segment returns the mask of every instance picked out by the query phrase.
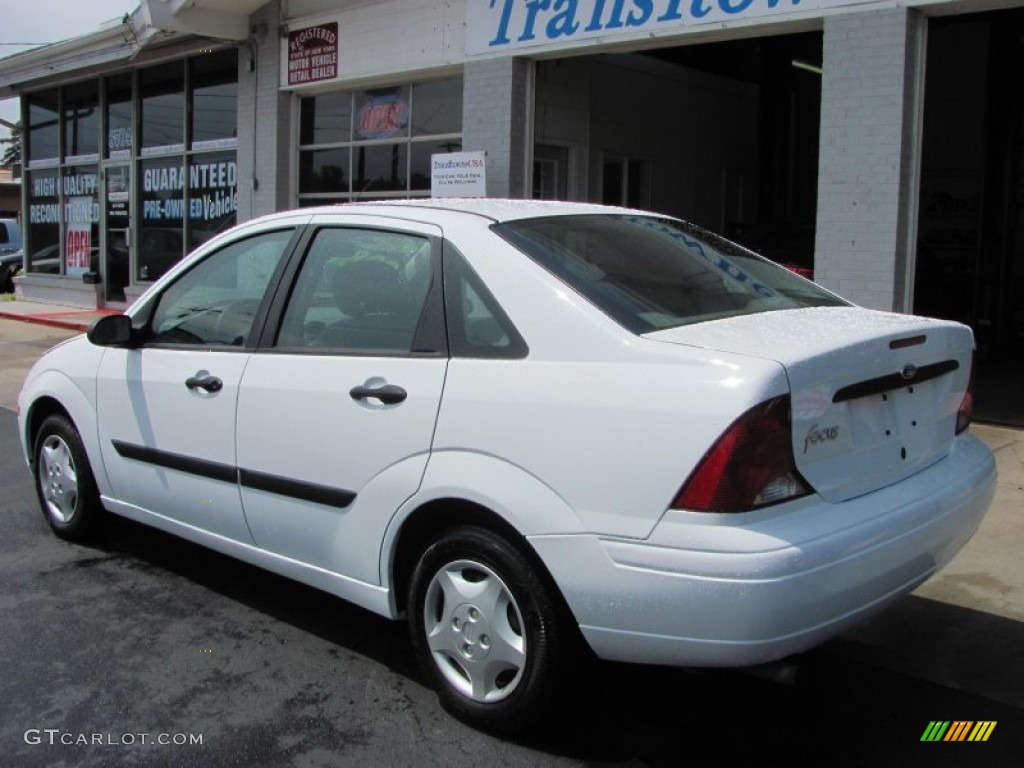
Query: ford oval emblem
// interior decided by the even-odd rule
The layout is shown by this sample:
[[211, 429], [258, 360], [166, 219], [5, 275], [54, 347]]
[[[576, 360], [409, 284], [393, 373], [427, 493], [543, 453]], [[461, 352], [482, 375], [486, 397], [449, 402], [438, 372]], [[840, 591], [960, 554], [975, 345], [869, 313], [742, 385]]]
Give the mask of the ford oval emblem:
[[918, 370], [916, 366], [912, 364], [906, 364], [901, 370], [900, 374], [904, 380], [909, 380], [913, 379], [916, 375]]

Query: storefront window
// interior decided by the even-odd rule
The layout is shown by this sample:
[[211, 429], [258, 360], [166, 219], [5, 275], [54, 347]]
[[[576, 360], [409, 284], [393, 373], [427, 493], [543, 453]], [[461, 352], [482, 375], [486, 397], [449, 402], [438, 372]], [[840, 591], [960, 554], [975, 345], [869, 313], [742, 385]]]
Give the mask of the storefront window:
[[63, 110], [64, 114], [64, 156], [66, 161], [85, 157], [95, 160], [99, 150], [99, 138], [100, 122], [98, 81], [89, 81], [64, 88]]
[[154, 158], [140, 161], [139, 181], [141, 214], [139, 227], [135, 277], [137, 281], [154, 281], [184, 256], [185, 186], [186, 170], [181, 156]]
[[26, 175], [28, 206], [26, 251], [28, 258], [28, 273], [59, 274], [61, 270], [60, 253], [60, 226], [59, 173], [57, 168], [43, 170], [29, 171]]
[[413, 90], [413, 103], [415, 118], [412, 124], [412, 132], [414, 136], [455, 133], [461, 132], [462, 123], [463, 97], [462, 81], [457, 79], [430, 82], [414, 85]]
[[355, 148], [354, 191], [362, 192], [377, 191], [407, 191], [407, 144], [396, 144], [363, 146]]
[[184, 149], [185, 98], [184, 91], [184, 63], [179, 61], [142, 70], [140, 75], [142, 154], [148, 154], [147, 150], [159, 149], [171, 151]]
[[462, 78], [454, 78], [424, 83], [366, 90], [334, 92], [303, 98], [300, 109], [299, 204], [304, 205], [344, 200], [413, 196], [429, 194], [431, 154], [456, 151], [462, 147]]
[[129, 73], [108, 78], [106, 82], [106, 111], [107, 119], [106, 156], [112, 159], [130, 159], [133, 147], [132, 114], [133, 110], [132, 89], [132, 78]]
[[99, 227], [100, 221], [98, 173], [98, 166], [92, 165], [67, 167], [62, 170], [65, 275], [78, 276], [90, 271], [98, 270]]
[[59, 125], [60, 119], [58, 89], [33, 94], [27, 97], [28, 127], [28, 161], [58, 160], [60, 147], [59, 138]]
[[232, 50], [205, 55], [192, 59], [191, 94], [191, 146], [192, 150], [205, 148], [237, 137], [237, 52]]
[[221, 153], [208, 153], [192, 156], [189, 166], [188, 184], [189, 194], [190, 248], [196, 247], [210, 238], [234, 225], [236, 221], [237, 199], [237, 166], [234, 152]]
[[[80, 277], [88, 272], [102, 274], [107, 299], [126, 300], [125, 286], [155, 280], [193, 248], [237, 222], [237, 51], [233, 48], [143, 69], [136, 75], [124, 72], [26, 96], [26, 109], [30, 163], [26, 176], [28, 209], [26, 245], [30, 272]], [[100, 153], [105, 181], [101, 183]], [[100, 119], [101, 100], [106, 121]]]
[[334, 143], [351, 141], [352, 96], [350, 92], [332, 92], [305, 99], [301, 101], [301, 114], [300, 145], [318, 145]]
[[390, 139], [407, 136], [410, 113], [409, 87], [400, 87], [359, 92], [355, 94], [356, 109], [355, 122], [355, 133], [357, 138], [366, 140], [383, 139]]
[[414, 142], [410, 144], [411, 155], [410, 170], [410, 190], [429, 193], [431, 186], [431, 158], [433, 154], [456, 152], [461, 150], [461, 140], [447, 139], [449, 140]]
[[302, 153], [300, 157], [300, 188], [307, 192], [326, 193], [348, 192], [349, 188], [349, 170], [350, 148], [316, 150]]

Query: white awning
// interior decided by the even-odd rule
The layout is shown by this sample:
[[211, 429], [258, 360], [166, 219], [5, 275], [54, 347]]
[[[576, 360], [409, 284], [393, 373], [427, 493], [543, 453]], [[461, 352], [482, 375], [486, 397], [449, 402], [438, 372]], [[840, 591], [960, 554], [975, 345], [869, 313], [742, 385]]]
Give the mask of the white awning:
[[192, 37], [230, 41], [245, 40], [250, 34], [249, 16], [269, 0], [142, 0], [142, 4], [130, 14], [103, 24], [98, 30], [82, 36], [25, 51], [0, 60], [0, 97], [14, 95], [26, 85], [39, 80], [71, 75], [78, 71], [130, 62], [144, 49], [159, 43]]
[[249, 35], [249, 16], [269, 1], [267, 0], [143, 0], [140, 10], [144, 13], [146, 23], [161, 30], [234, 41], [245, 40]]

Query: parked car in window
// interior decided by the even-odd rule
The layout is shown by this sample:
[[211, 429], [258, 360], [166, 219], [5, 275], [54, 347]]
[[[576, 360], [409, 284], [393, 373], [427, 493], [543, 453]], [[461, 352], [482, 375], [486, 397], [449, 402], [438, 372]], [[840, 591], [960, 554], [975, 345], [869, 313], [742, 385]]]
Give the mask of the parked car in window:
[[20, 273], [23, 259], [21, 227], [15, 219], [0, 218], [0, 293], [14, 292], [13, 277]]
[[[35, 274], [59, 275], [61, 271], [61, 246], [57, 243], [40, 249], [28, 257], [29, 271]], [[13, 278], [18, 275], [23, 274], [25, 258], [23, 251], [19, 251], [0, 257], [0, 292], [14, 292]], [[2, 270], [6, 265], [6, 284], [4, 279], [5, 275]], [[91, 249], [94, 254], [96, 249]]]
[[10, 293], [14, 291], [14, 285], [13, 278], [21, 273], [23, 266], [23, 251], [20, 250], [0, 255], [0, 293]]
[[0, 255], [6, 254], [21, 250], [22, 246], [22, 236], [20, 226], [16, 219], [0, 218]]
[[739, 666], [770, 661], [815, 646], [905, 595], [952, 558], [976, 530], [995, 492], [993, 456], [969, 431], [972, 335], [962, 324], [864, 310], [728, 241], [674, 218], [594, 205], [490, 200], [439, 200], [313, 208], [256, 219], [211, 240], [155, 283], [127, 314], [101, 318], [87, 334], [51, 350], [32, 368], [19, 398], [19, 431], [44, 516], [58, 536], [86, 538], [107, 511], [143, 522], [327, 591], [384, 616], [406, 620], [415, 652], [446, 706], [474, 725], [506, 731], [529, 727], [572, 687], [560, 684], [581, 644], [605, 660], [692, 666]]

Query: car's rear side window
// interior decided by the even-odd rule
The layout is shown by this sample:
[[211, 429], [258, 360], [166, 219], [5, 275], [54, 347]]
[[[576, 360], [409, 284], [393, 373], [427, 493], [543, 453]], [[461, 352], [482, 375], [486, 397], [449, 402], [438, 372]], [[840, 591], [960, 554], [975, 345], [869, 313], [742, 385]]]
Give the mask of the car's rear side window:
[[448, 335], [452, 357], [496, 359], [517, 359], [527, 357], [528, 346], [504, 311], [458, 250], [450, 244], [446, 244], [444, 267], [444, 286]]
[[812, 306], [844, 306], [846, 302], [751, 252], [696, 227], [672, 220], [636, 215], [593, 214], [525, 219], [494, 225], [493, 230], [558, 277], [630, 331], [640, 334], [724, 317]]

